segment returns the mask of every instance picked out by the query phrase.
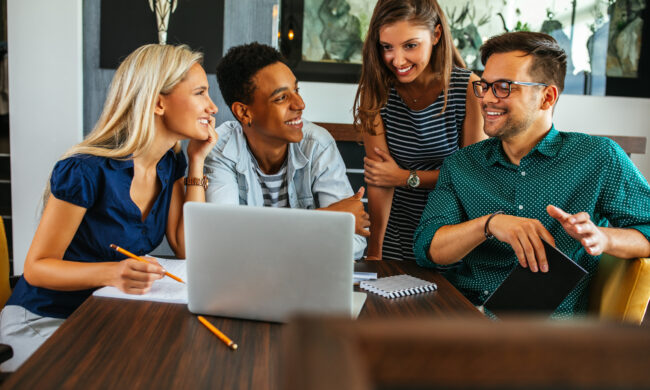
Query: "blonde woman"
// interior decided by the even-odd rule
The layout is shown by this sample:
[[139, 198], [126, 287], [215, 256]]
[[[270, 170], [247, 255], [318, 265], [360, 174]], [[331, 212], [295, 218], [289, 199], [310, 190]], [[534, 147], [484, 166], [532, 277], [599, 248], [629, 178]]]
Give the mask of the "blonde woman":
[[465, 65], [456, 49], [444, 14], [435, 0], [379, 0], [372, 15], [363, 51], [362, 73], [354, 105], [355, 126], [362, 131], [366, 154], [364, 169], [370, 218], [370, 234], [367, 259], [415, 260], [412, 244], [414, 232], [427, 201], [428, 194], [435, 186], [443, 159], [462, 147], [484, 139], [479, 104], [471, 89], [471, 82], [479, 79]]
[[[46, 203], [39, 225], [25, 260], [24, 272], [0, 317], [0, 341], [12, 346], [15, 356], [0, 367], [4, 371], [13, 371], [98, 287], [113, 286], [126, 293], [141, 294], [148, 292], [154, 281], [163, 277], [164, 270], [158, 264], [147, 264], [129, 259], [109, 248], [111, 242], [142, 256], [158, 246], [165, 234], [171, 247], [179, 258], [184, 258], [182, 206], [185, 201], [205, 201], [203, 171], [204, 158], [216, 142], [213, 114], [218, 110], [209, 96], [207, 77], [201, 65], [202, 55], [186, 47], [154, 44], [140, 47], [126, 58], [116, 71], [102, 114], [94, 129], [83, 142], [71, 148], [54, 167], [45, 196]], [[191, 139], [187, 150], [189, 162], [179, 150], [179, 140]], [[186, 167], [188, 172], [187, 187], [184, 182]]]

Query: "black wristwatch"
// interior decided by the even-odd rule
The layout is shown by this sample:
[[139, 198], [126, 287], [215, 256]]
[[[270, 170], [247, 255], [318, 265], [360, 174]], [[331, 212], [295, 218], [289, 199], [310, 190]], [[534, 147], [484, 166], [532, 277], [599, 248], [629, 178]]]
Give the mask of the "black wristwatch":
[[417, 174], [416, 170], [410, 170], [410, 174], [407, 180], [407, 185], [411, 188], [415, 188], [419, 187], [420, 183], [420, 179], [418, 175]]

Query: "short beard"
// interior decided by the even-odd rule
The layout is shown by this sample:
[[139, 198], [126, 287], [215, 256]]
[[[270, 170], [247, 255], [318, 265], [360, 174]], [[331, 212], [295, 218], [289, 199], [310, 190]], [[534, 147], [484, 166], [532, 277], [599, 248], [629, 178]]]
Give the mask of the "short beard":
[[516, 136], [526, 131], [533, 123], [535, 119], [533, 113], [528, 113], [522, 118], [517, 118], [509, 117], [504, 124], [500, 129], [493, 130], [493, 135], [487, 134], [491, 137], [497, 138], [501, 140], [506, 140]]

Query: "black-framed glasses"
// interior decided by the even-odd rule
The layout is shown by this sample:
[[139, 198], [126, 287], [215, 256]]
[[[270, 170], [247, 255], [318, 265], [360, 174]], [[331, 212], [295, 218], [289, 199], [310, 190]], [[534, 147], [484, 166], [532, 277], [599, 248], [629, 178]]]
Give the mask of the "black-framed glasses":
[[548, 84], [543, 83], [529, 82], [525, 82], [505, 80], [498, 80], [491, 83], [482, 80], [472, 82], [473, 88], [475, 95], [479, 98], [483, 98], [487, 92], [487, 90], [491, 87], [494, 95], [498, 98], [506, 98], [510, 95], [511, 91], [511, 84], [529, 86], [548, 86]]

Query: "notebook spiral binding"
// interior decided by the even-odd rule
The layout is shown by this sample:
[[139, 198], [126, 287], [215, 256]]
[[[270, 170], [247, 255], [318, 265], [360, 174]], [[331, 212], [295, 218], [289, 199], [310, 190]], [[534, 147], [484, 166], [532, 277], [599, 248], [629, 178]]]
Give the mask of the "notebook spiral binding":
[[427, 281], [408, 275], [396, 275], [394, 276], [386, 277], [371, 281], [364, 281], [360, 282], [360, 288], [387, 298], [394, 298], [427, 292], [434, 291], [438, 288], [435, 283]]

